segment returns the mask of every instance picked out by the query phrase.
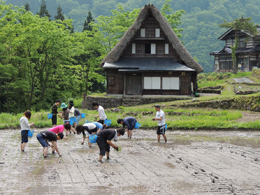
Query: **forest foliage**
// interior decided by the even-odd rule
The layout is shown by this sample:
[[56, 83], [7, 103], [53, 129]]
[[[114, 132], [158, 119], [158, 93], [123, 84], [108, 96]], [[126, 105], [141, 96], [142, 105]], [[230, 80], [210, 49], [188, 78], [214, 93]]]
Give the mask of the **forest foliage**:
[[[220, 1], [218, 0], [173, 0], [170, 4], [174, 12], [182, 10], [186, 12], [182, 14], [179, 28], [180, 27], [184, 30], [180, 33], [183, 35], [181, 39], [186, 47], [193, 57], [196, 57], [206, 73], [213, 71], [213, 57], [209, 55], [210, 52], [220, 50], [223, 48], [224, 43], [216, 39], [228, 29], [219, 28], [218, 24], [223, 23], [224, 18], [229, 22], [241, 17], [252, 17], [252, 21], [256, 23], [260, 20], [260, 0], [233, 0], [235, 1], [225, 0]], [[164, 0], [45, 0], [49, 12], [53, 21], [58, 6], [61, 5], [65, 18], [69, 18], [73, 19], [74, 31], [82, 31], [83, 25], [90, 9], [95, 20], [99, 16], [112, 16], [111, 10], [116, 10], [118, 2], [126, 12], [142, 8], [144, 5], [149, 3], [154, 5], [159, 9], [161, 9], [165, 2]], [[41, 5], [41, 0], [5, 0], [7, 4], [11, 4], [19, 6], [24, 6], [27, 2], [30, 6], [30, 10], [34, 13], [38, 13]]]
[[[125, 11], [123, 7], [118, 4], [116, 9], [112, 10], [112, 16], [100, 16], [94, 20], [90, 11], [82, 27], [82, 31], [74, 31], [73, 23], [73, 19], [65, 19], [61, 6], [57, 6], [55, 17], [53, 21], [45, 1], [43, 0], [39, 11], [35, 15], [30, 11], [31, 7], [29, 3], [24, 7], [8, 5], [0, 1], [0, 87], [1, 92], [0, 96], [0, 112], [19, 113], [25, 110], [30, 109], [37, 111], [44, 109], [50, 109], [56, 99], [60, 99], [65, 102], [85, 93], [92, 92], [101, 92], [105, 91], [105, 76], [99, 65], [105, 56], [116, 44], [126, 31], [132, 24], [139, 13], [140, 9], [135, 9], [131, 11]], [[166, 0], [162, 10], [172, 27], [178, 32], [180, 37], [181, 29], [178, 28], [183, 11], [173, 12], [169, 3], [170, 1]]]

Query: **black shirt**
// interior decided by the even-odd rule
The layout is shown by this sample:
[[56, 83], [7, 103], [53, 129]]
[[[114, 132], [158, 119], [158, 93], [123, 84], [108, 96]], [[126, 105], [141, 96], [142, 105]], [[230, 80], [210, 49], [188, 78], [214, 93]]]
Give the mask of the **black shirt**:
[[109, 140], [110, 141], [115, 137], [116, 131], [114, 130], [108, 129], [106, 129], [101, 131], [96, 135], [101, 138], [102, 138], [106, 141]]
[[59, 112], [57, 110], [58, 108], [56, 104], [54, 104], [52, 108], [52, 112], [50, 112], [54, 115], [55, 115]]
[[54, 133], [50, 131], [44, 131], [40, 132], [40, 133], [44, 139], [46, 139], [50, 141], [57, 141], [57, 135]]

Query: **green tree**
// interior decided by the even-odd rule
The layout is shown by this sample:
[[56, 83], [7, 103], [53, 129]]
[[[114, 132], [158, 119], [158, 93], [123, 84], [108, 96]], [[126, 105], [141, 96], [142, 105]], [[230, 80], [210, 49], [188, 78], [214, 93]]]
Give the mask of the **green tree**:
[[162, 16], [163, 15], [166, 19], [167, 21], [170, 25], [178, 37], [182, 37], [182, 36], [181, 32], [184, 30], [182, 28], [178, 28], [181, 23], [181, 17], [185, 12], [184, 10], [180, 10], [173, 13], [173, 9], [171, 8], [171, 4], [172, 0], [165, 0], [165, 2], [161, 9]]
[[40, 10], [41, 11], [37, 12], [37, 15], [41, 16], [39, 17], [43, 17], [47, 16], [49, 19], [50, 20], [51, 15], [49, 13], [47, 9], [47, 7], [45, 1], [46, 0], [42, 0], [41, 7], [40, 6]]
[[92, 22], [94, 22], [94, 20], [92, 16], [91, 11], [88, 12], [87, 20], [85, 20], [83, 29], [82, 33], [83, 32], [86, 30], [92, 31], [92, 26], [89, 24]]
[[28, 11], [30, 11], [30, 6], [28, 2], [26, 2], [25, 6], [25, 10]]
[[55, 20], [59, 20], [63, 21], [65, 18], [62, 12], [62, 9], [60, 5], [59, 5], [57, 9], [57, 15], [54, 16]]
[[238, 40], [239, 42], [238, 32], [242, 30], [245, 32], [250, 34], [254, 36], [257, 34], [257, 25], [250, 21], [253, 19], [249, 17], [247, 18], [245, 18], [241, 17], [241, 18], [233, 20], [232, 22], [228, 22], [225, 20], [224, 19], [224, 23], [218, 25], [221, 27], [226, 28], [230, 28], [234, 30], [235, 32], [235, 43], [233, 47], [231, 47], [232, 53], [233, 69], [233, 73], [236, 74], [237, 72], [237, 64], [236, 51], [238, 47]]

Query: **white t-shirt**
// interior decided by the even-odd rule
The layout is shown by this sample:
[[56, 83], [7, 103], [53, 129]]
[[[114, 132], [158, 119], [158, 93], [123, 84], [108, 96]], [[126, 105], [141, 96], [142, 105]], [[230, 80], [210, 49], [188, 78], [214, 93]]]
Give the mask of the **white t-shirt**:
[[74, 114], [75, 109], [74, 106], [72, 106], [69, 113], [69, 118], [76, 116]]
[[100, 120], [104, 120], [108, 118], [107, 117], [106, 115], [103, 107], [99, 105], [98, 109], [97, 110], [99, 114]]
[[156, 114], [156, 118], [161, 118], [162, 116], [162, 120], [157, 120], [158, 124], [158, 126], [161, 126], [165, 124], [165, 113], [161, 110], [159, 111], [157, 111]]
[[92, 130], [96, 128], [96, 125], [92, 123], [86, 123], [82, 126], [86, 126], [90, 129], [88, 130]]
[[30, 130], [30, 127], [28, 119], [24, 116], [20, 118], [20, 122], [21, 130]]

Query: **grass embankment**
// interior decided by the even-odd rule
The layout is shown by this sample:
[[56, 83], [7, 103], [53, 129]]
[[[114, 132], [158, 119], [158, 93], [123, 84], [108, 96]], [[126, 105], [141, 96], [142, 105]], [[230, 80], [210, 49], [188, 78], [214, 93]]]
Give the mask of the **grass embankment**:
[[[166, 122], [169, 129], [189, 129], [193, 130], [202, 129], [215, 129], [213, 130], [222, 129], [220, 130], [231, 129], [258, 130], [260, 127], [260, 122], [258, 121], [241, 123], [236, 120], [242, 117], [242, 113], [239, 111], [217, 110], [211, 109], [170, 109], [170, 103], [168, 102], [164, 104], [163, 109], [166, 115]], [[107, 116], [112, 122], [111, 127], [120, 127], [116, 122], [118, 118], [122, 118], [128, 116], [133, 116], [142, 124], [141, 128], [150, 129], [154, 129], [157, 127], [157, 123], [151, 119], [155, 116], [155, 110], [152, 105], [143, 105], [145, 106], [125, 107], [121, 107], [117, 110], [110, 109], [106, 111]], [[0, 116], [0, 129], [13, 128], [19, 128], [19, 118], [23, 115], [21, 114], [14, 115], [1, 113]], [[43, 111], [39, 112], [32, 112], [32, 117], [30, 121], [35, 123], [35, 128], [51, 127], [51, 120], [47, 118], [47, 111]], [[80, 124], [83, 124], [87, 120], [91, 121], [95, 121], [95, 117], [99, 114], [94, 110], [80, 110], [87, 115], [85, 119], [81, 119]], [[63, 124], [62, 120], [58, 118], [58, 124]]]
[[[237, 110], [227, 110], [204, 108], [198, 108], [194, 107], [190, 108], [180, 108], [179, 106], [185, 103], [192, 103], [192, 100], [180, 100], [172, 102], [160, 103], [166, 115], [166, 121], [169, 129], [216, 129], [229, 129], [260, 130], [260, 122], [258, 121], [238, 122], [238, 118], [242, 118], [242, 112]], [[250, 72], [243, 72], [236, 75], [229, 73], [221, 73], [199, 74], [198, 81], [199, 87], [208, 87], [220, 85], [224, 87], [222, 95], [206, 96], [195, 98], [200, 101], [223, 100], [232, 98], [236, 98], [238, 102], [240, 101], [242, 106], [251, 104], [251, 107], [260, 103], [255, 97], [260, 95], [260, 93], [243, 96], [236, 96], [233, 91], [234, 82], [233, 78], [246, 77], [254, 81], [254, 83], [260, 83], [260, 80]], [[109, 109], [106, 112], [107, 116], [112, 122], [112, 127], [120, 127], [116, 122], [118, 118], [122, 118], [128, 116], [134, 116], [142, 124], [141, 128], [154, 129], [157, 127], [157, 123], [151, 120], [155, 115], [155, 110], [152, 104], [145, 105], [130, 107], [120, 107], [116, 112]], [[22, 113], [17, 115], [1, 113], [0, 116], [0, 129], [13, 128], [19, 128], [19, 119], [22, 115]], [[48, 111], [42, 111], [38, 112], [32, 112], [32, 117], [30, 122], [34, 122], [36, 128], [51, 127], [51, 120], [46, 118]], [[95, 121], [98, 112], [94, 110], [81, 110], [81, 112], [86, 113], [86, 119], [81, 119], [80, 124], [83, 124], [86, 120]], [[76, 108], [80, 108], [82, 99], [73, 99]], [[62, 120], [58, 118], [58, 124], [63, 124]], [[100, 96], [100, 94], [93, 94], [93, 96]], [[253, 97], [254, 101], [251, 101], [250, 97]], [[239, 105], [237, 109], [240, 109]]]

